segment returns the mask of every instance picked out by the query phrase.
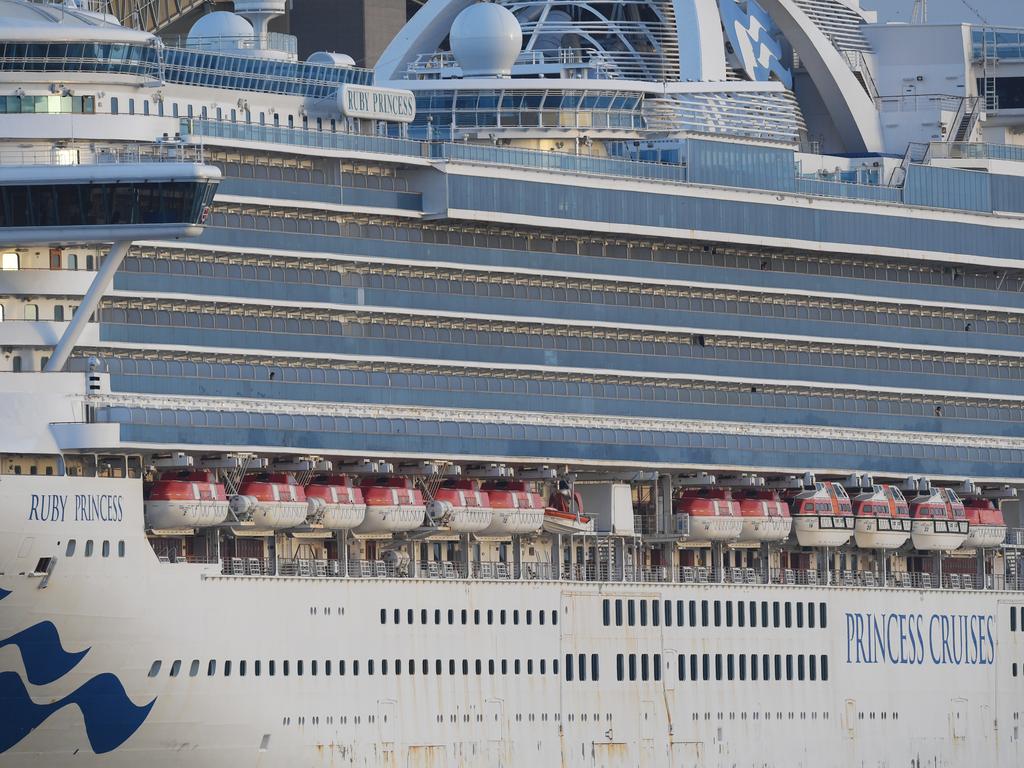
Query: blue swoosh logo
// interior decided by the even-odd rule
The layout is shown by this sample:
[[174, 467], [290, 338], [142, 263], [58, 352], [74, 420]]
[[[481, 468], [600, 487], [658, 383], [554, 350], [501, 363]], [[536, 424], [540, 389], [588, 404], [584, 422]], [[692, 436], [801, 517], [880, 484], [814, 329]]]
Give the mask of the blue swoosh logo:
[[[0, 754], [9, 750], [42, 724], [55, 712], [69, 705], [76, 705], [82, 713], [87, 737], [94, 754], [104, 754], [115, 750], [140, 728], [150, 712], [157, 698], [142, 706], [135, 706], [117, 676], [108, 672], [97, 675], [63, 698], [44, 704], [36, 704], [29, 694], [24, 682], [16, 672], [0, 672], [0, 737]], [[90, 649], [72, 653], [66, 652], [54, 623], [45, 620], [0, 642], [0, 648], [9, 645], [17, 646], [21, 653], [28, 680], [35, 685], [44, 685], [54, 682], [67, 674], [79, 663]], [[0, 589], [0, 601], [10, 595], [10, 591]]]
[[72, 670], [87, 653], [88, 649], [75, 653], [65, 652], [56, 628], [52, 622], [46, 621], [35, 625], [0, 642], [0, 648], [10, 645], [19, 647], [29, 682], [35, 685], [46, 685], [59, 679]]
[[80, 709], [84, 720], [86, 733], [92, 750], [97, 754], [104, 754], [115, 750], [129, 738], [145, 721], [156, 699], [141, 707], [133, 705], [117, 677], [109, 673], [104, 673], [92, 678], [76, 690], [63, 698], [48, 704], [37, 704], [33, 702], [20, 676], [14, 672], [2, 672], [0, 676], [0, 708], [5, 714], [0, 720], [0, 753], [7, 751], [18, 743], [54, 713], [66, 706], [74, 704]]

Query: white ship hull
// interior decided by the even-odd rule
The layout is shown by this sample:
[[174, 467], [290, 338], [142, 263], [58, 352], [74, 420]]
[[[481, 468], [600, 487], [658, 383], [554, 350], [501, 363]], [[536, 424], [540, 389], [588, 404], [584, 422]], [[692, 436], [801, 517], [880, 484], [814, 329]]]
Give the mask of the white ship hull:
[[739, 541], [777, 542], [784, 541], [789, 538], [792, 528], [792, 518], [786, 517], [743, 517], [742, 522], [742, 530]]
[[[221, 576], [219, 566], [159, 563], [142, 534], [140, 484], [134, 481], [4, 477], [0, 525], [0, 639], [49, 621], [60, 643], [41, 655], [8, 640], [0, 655], [5, 696], [3, 766], [113, 766], [498, 765], [635, 766], [722, 765], [820, 768], [887, 765], [1018, 766], [1024, 762], [1024, 744], [1010, 728], [1021, 701], [1009, 668], [1024, 652], [1024, 632], [1009, 629], [1009, 610], [1024, 610], [1024, 597], [1007, 593], [876, 590], [701, 584], [544, 582]], [[30, 495], [117, 498], [122, 519], [73, 520], [70, 505], [61, 522], [29, 520]], [[757, 618], [744, 626], [702, 626], [700, 605], [717, 600]], [[124, 557], [82, 556], [86, 540], [124, 542]], [[874, 629], [890, 615], [899, 640], [883, 648]], [[788, 631], [775, 630], [772, 615], [776, 601], [794, 614]], [[56, 557], [48, 577], [32, 574], [41, 557]], [[660, 627], [627, 617], [655, 615], [652, 601], [659, 601]], [[70, 538], [78, 542], [74, 555], [65, 556]]]
[[[794, 518], [793, 524], [798, 543], [802, 546], [809, 547], [836, 547], [841, 546], [850, 540], [854, 532], [851, 528], [824, 527], [821, 523], [821, 519], [816, 516], [801, 516]], [[834, 518], [840, 521], [840, 525], [846, 525], [845, 518]], [[833, 518], [826, 518], [831, 523], [835, 525]]]
[[495, 509], [490, 525], [480, 533], [484, 535], [520, 535], [539, 531], [544, 524], [544, 509]]
[[364, 520], [354, 529], [358, 533], [390, 533], [410, 531], [419, 527], [423, 524], [425, 515], [425, 507], [414, 505], [399, 505], [387, 506], [367, 505]]
[[854, 535], [857, 546], [864, 549], [887, 550], [897, 549], [905, 544], [911, 537], [909, 520], [881, 518], [871, 518], [861, 517], [856, 519], [856, 525]]
[[968, 525], [965, 521], [925, 520], [917, 520], [913, 521], [912, 540], [914, 548], [921, 551], [952, 551], [963, 545], [968, 535]]
[[1007, 532], [1006, 526], [984, 525], [972, 525], [969, 534], [961, 546], [965, 548], [973, 548], [978, 549], [998, 547], [1005, 541]]
[[692, 539], [702, 541], [732, 541], [739, 538], [744, 528], [744, 521], [738, 517], [705, 517], [689, 515], [689, 532]]
[[159, 500], [145, 502], [145, 516], [147, 528], [156, 530], [167, 529], [199, 528], [218, 525], [227, 520], [229, 513], [229, 503], [225, 501], [190, 500], [184, 501]]
[[360, 525], [366, 517], [366, 506], [362, 504], [326, 504], [320, 522], [325, 529], [334, 530], [345, 530], [354, 528]]

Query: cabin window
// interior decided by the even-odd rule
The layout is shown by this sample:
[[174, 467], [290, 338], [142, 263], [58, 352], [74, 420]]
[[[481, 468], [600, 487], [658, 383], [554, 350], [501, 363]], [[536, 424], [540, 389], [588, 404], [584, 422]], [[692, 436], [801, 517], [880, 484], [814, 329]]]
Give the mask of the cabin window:
[[573, 681], [573, 671], [572, 654], [565, 654], [565, 677], [566, 681]]
[[727, 663], [727, 679], [731, 681], [735, 679], [735, 658], [733, 654], [728, 654], [726, 661]]
[[630, 626], [635, 626], [636, 622], [636, 610], [635, 601], [631, 599], [627, 601], [627, 624]]
[[800, 682], [805, 680], [805, 658], [803, 654], [799, 654], [797, 657], [797, 678]]
[[178, 103], [172, 103], [171, 107], [172, 113], [172, 117], [177, 118], [179, 117], [179, 107]]
[[227, 677], [231, 675], [232, 663], [230, 660], [225, 660], [223, 664], [224, 676]]
[[63, 305], [56, 304], [53, 309], [53, 318], [55, 322], [64, 322], [64, 309]]
[[468, 612], [466, 609], [462, 609], [460, 619], [461, 617], [461, 622], [464, 626], [468, 623]]
[[660, 601], [654, 599], [651, 603], [651, 622], [653, 626], [660, 626]]
[[670, 600], [664, 600], [664, 620], [665, 626], [671, 627], [673, 623], [673, 619], [672, 610], [673, 602]]
[[759, 670], [757, 658], [758, 658], [756, 654], [751, 654], [749, 658], [750, 660], [750, 676], [751, 680], [756, 681], [759, 679]]
[[454, 609], [447, 609], [447, 621], [448, 625], [453, 625], [455, 622], [455, 616]]
[[680, 653], [677, 657], [677, 679], [681, 681], [686, 681], [686, 656]]
[[823, 602], [819, 604], [819, 626], [823, 629], [827, 628], [827, 604]]
[[519, 625], [520, 613], [518, 609], [514, 609], [513, 612], [513, 624], [515, 625]]
[[[1010, 606], [1010, 632], [1017, 632], [1017, 608], [1014, 606]], [[70, 547], [74, 542], [69, 542]]]
[[734, 607], [732, 601], [727, 601], [725, 605], [726, 617], [726, 627], [733, 627], [733, 613]]
[[807, 612], [807, 622], [808, 628], [815, 629], [815, 617], [814, 602], [808, 602], [806, 610]]
[[721, 601], [715, 600], [713, 605], [714, 613], [714, 626], [719, 627], [722, 625], [722, 610]]
[[558, 614], [557, 610], [553, 610], [551, 611], [552, 619], [552, 625], [557, 625], [558, 623]]
[[85, 547], [85, 557], [91, 557], [93, 553], [93, 540], [87, 540]]
[[737, 620], [737, 624], [740, 628], [745, 626], [745, 606], [746, 604], [742, 601], [738, 601], [736, 605]]
[[[290, 660], [282, 660], [282, 676], [290, 676]], [[358, 662], [354, 662], [355, 665], [358, 665]]]
[[776, 629], [780, 627], [780, 603], [777, 601], [773, 601], [773, 625]]
[[723, 659], [722, 654], [715, 654], [714, 660], [715, 668], [715, 679], [719, 681], [723, 680]]
[[119, 101], [117, 97], [111, 97], [110, 102], [110, 113], [113, 115], [117, 115], [119, 112]]
[[782, 659], [780, 654], [774, 654], [774, 676], [776, 680], [782, 680]]
[[611, 605], [609, 599], [604, 599], [602, 605], [602, 610], [603, 626], [611, 626]]
[[181, 666], [181, 660], [175, 660], [172, 664], [170, 670], [170, 677], [177, 677], [179, 674]]
[[212, 677], [216, 674], [217, 664], [216, 660], [211, 660], [208, 662], [207, 675]]
[[65, 556], [67, 557], [71, 557], [74, 555], [76, 547], [76, 540], [72, 539], [67, 541]]
[[578, 678], [581, 682], [586, 681], [587, 677], [586, 654], [580, 653], [577, 658], [578, 660]]
[[107, 540], [103, 540], [101, 548], [101, 553], [103, 558], [108, 558], [110, 554], [110, 542]]
[[648, 622], [648, 605], [646, 600], [639, 600], [640, 626], [647, 626]]
[[499, 611], [499, 621], [500, 625], [505, 625], [507, 622], [507, 612], [504, 608]]
[[792, 628], [792, 604], [787, 601], [784, 606], [785, 610], [785, 628]]
[[[254, 676], [260, 677], [262, 668], [261, 660], [254, 660]], [[328, 668], [328, 675], [330, 671], [330, 662], [327, 662]]]
[[690, 599], [689, 604], [689, 627], [697, 627], [696, 610], [696, 601]]
[[701, 603], [701, 620], [702, 626], [706, 627], [709, 626], [709, 604], [707, 600], [703, 600]]
[[[655, 681], [661, 681], [661, 666], [662, 660], [661, 654], [654, 654], [652, 658], [652, 665], [653, 677]], [[598, 659], [597, 655], [593, 655], [592, 658], [596, 670], [597, 659]], [[595, 681], [597, 678], [596, 673], [593, 677]]]
[[128, 109], [129, 115], [135, 115], [135, 100], [131, 97], [128, 101]]
[[200, 667], [200, 663], [198, 659], [192, 661], [190, 666], [189, 673], [189, 677], [196, 677], [199, 673]]
[[762, 656], [762, 676], [763, 680], [767, 681], [771, 680], [771, 663], [770, 657], [767, 653]]
[[828, 681], [829, 677], [828, 672], [828, 657], [823, 654], [820, 659], [821, 681]]
[[39, 308], [37, 304], [26, 304], [24, 308], [24, 319], [27, 321], [37, 321], [39, 318]]
[[808, 656], [808, 666], [809, 678], [812, 682], [817, 680], [817, 657], [813, 654]]
[[148, 673], [148, 677], [152, 678], [156, 677], [159, 673], [162, 665], [161, 661], [158, 660], [153, 662]]
[[615, 626], [623, 626], [623, 600], [619, 599], [615, 599]]

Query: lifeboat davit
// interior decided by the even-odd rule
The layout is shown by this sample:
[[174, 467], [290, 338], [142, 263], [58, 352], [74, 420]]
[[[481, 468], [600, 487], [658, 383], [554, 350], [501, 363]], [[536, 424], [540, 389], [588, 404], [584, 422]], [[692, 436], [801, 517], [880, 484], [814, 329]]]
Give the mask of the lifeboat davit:
[[892, 485], [873, 486], [873, 492], [859, 497], [854, 501], [855, 529], [855, 540], [858, 547], [868, 549], [894, 550], [900, 547], [909, 540], [911, 533], [911, 523], [909, 506], [900, 490]]
[[231, 498], [231, 509], [245, 526], [257, 530], [278, 530], [292, 528], [303, 524], [307, 518], [309, 507], [304, 488], [299, 486], [292, 475], [284, 473], [263, 473], [244, 477], [239, 487], [239, 494]]
[[487, 493], [493, 513], [491, 524], [480, 532], [484, 535], [521, 535], [539, 531], [545, 523], [545, 506], [542, 496], [529, 488], [525, 482], [517, 481], [495, 481], [484, 484], [483, 489]]
[[427, 512], [436, 525], [461, 533], [475, 533], [485, 529], [492, 523], [493, 513], [488, 494], [480, 490], [476, 482], [468, 479], [449, 480], [434, 493], [434, 498], [427, 504]]
[[964, 505], [952, 489], [933, 489], [930, 494], [917, 497], [910, 502], [912, 521], [912, 540], [914, 548], [921, 551], [952, 551], [961, 546], [969, 536], [969, 526]]
[[582, 501], [580, 495], [571, 489], [566, 481], [560, 481], [556, 490], [552, 492], [544, 512], [543, 528], [546, 532], [557, 534], [590, 533], [594, 528], [593, 520], [584, 514]]
[[145, 520], [148, 528], [160, 530], [211, 527], [225, 522], [229, 513], [229, 504], [224, 487], [213, 472], [188, 470], [163, 473], [160, 478], [146, 489], [144, 504]]
[[791, 512], [798, 542], [803, 547], [838, 547], [848, 542], [854, 533], [855, 523], [852, 504], [846, 491], [841, 485], [829, 482], [817, 482], [813, 492], [798, 494], [791, 502]]
[[744, 522], [741, 516], [740, 503], [732, 497], [732, 492], [729, 488], [708, 487], [686, 489], [676, 500], [674, 511], [676, 515], [688, 516], [688, 529], [690, 537], [697, 540], [720, 541], [730, 541], [738, 539], [743, 531]]
[[393, 533], [413, 530], [423, 525], [426, 513], [426, 505], [421, 491], [415, 488], [411, 479], [399, 476], [383, 476], [365, 482], [360, 486], [366, 506], [365, 518], [354, 530], [358, 533]]
[[319, 525], [328, 530], [345, 530], [357, 527], [364, 521], [366, 509], [361, 489], [353, 484], [349, 477], [324, 475], [314, 478], [305, 489], [307, 499], [309, 503], [309, 522], [314, 525]]
[[792, 527], [792, 519], [787, 505], [775, 490], [754, 490], [743, 493], [739, 500], [740, 514], [742, 521], [742, 530], [739, 540], [746, 541], [772, 542], [783, 541], [789, 538]]
[[991, 500], [975, 498], [964, 501], [965, 512], [969, 525], [969, 533], [962, 546], [966, 548], [991, 548], [1000, 546], [1006, 539], [1007, 527], [1000, 507]]

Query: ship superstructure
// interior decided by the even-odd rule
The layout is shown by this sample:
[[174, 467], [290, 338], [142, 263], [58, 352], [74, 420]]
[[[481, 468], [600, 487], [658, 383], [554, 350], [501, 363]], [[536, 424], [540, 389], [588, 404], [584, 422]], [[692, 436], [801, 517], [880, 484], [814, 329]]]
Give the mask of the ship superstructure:
[[1021, 360], [1024, 153], [1016, 110], [1023, 31], [974, 26], [879, 25], [855, 0], [427, 1], [371, 72], [328, 50], [298, 61], [294, 39], [268, 30], [284, 3], [249, 0], [202, 17], [185, 38], [159, 39], [92, 7], [0, 0], [0, 425], [0, 697], [13, 715], [0, 728], [0, 760], [15, 765], [111, 764], [580, 765], [1019, 765], [1024, 659]]

